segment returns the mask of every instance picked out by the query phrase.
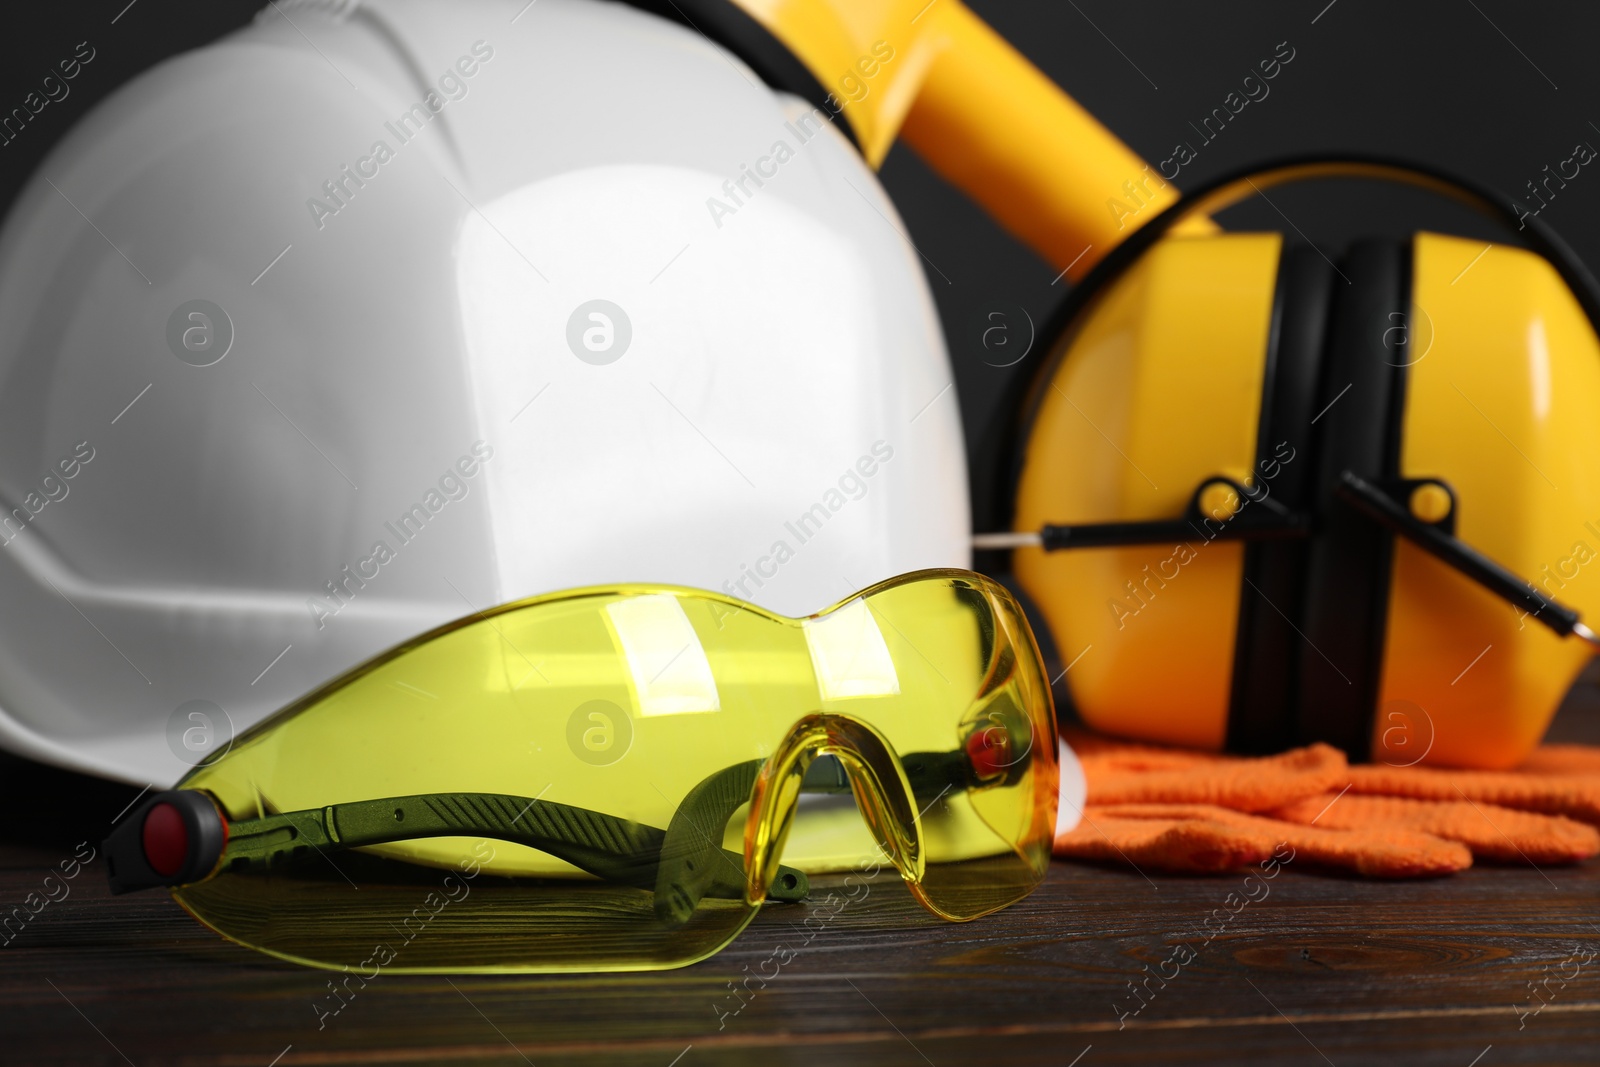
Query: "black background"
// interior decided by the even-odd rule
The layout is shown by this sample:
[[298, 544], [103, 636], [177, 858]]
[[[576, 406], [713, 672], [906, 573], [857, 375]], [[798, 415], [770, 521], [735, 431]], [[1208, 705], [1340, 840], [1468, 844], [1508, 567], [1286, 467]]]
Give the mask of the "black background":
[[[1600, 15], [1591, 5], [1480, 0], [1398, 4], [1381, 0], [1309, 0], [1189, 4], [1095, 0], [970, 0], [974, 9], [1138, 152], [1154, 162], [1168, 157], [1175, 142], [1195, 139], [1190, 128], [1285, 40], [1297, 53], [1264, 99], [1249, 106], [1181, 173], [1182, 186], [1288, 154], [1359, 152], [1416, 159], [1513, 195], [1585, 140], [1600, 146], [1599, 72], [1593, 57]], [[992, 503], [987, 461], [1008, 420], [997, 404], [1009, 377], [1030, 372], [1048, 339], [1037, 340], [1029, 358], [1005, 370], [988, 365], [980, 339], [996, 311], [1015, 319], [1018, 307], [1042, 323], [1065, 292], [1053, 269], [1005, 234], [904, 148], [895, 147], [881, 173], [918, 247], [939, 270], [925, 268], [944, 323], [965, 423], [979, 515]], [[90, 3], [10, 5], [0, 37], [0, 112], [17, 105], [79, 41], [88, 40], [97, 53], [61, 103], [51, 103], [0, 155], [0, 203], [8, 205], [46, 152], [90, 106], [141, 70], [246, 23], [263, 0], [97, 0]], [[1417, 193], [1362, 184], [1287, 189], [1273, 199], [1304, 235], [1331, 254], [1354, 236], [1404, 234], [1418, 227], [1493, 237], [1496, 233], [1462, 210]], [[1584, 171], [1540, 215], [1591, 263], [1600, 262], [1600, 178]], [[1234, 208], [1222, 221], [1234, 228], [1281, 228], [1283, 219], [1260, 201]]]

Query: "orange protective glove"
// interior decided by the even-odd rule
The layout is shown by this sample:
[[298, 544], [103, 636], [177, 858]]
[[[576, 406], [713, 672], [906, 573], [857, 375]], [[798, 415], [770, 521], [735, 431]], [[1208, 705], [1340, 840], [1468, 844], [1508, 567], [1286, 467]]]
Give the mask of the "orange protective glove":
[[1522, 767], [1506, 773], [1373, 765], [1350, 767], [1339, 751], [1321, 743], [1266, 758], [1237, 758], [1119, 741], [1081, 732], [1066, 735], [1083, 766], [1088, 792], [1081, 823], [1055, 839], [1056, 856], [1119, 862], [1168, 871], [1215, 872], [1268, 861], [1287, 844], [1295, 858], [1348, 869], [1373, 877], [1413, 877], [1445, 874], [1470, 866], [1473, 856], [1496, 862], [1558, 864], [1578, 862], [1600, 852], [1600, 749], [1567, 745], [1542, 746]]

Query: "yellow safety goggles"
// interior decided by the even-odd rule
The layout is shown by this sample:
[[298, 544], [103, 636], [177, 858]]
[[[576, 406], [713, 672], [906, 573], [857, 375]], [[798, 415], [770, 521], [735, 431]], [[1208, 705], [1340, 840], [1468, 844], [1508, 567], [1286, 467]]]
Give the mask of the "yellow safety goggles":
[[1032, 634], [1014, 598], [997, 583], [971, 572], [934, 569], [882, 582], [820, 614], [793, 620], [715, 593], [642, 584], [588, 589], [523, 600], [453, 622], [380, 656], [284, 709], [129, 815], [106, 842], [114, 892], [166, 885], [193, 916], [231, 940], [296, 963], [363, 972], [511, 972], [658, 969], [695, 963], [728, 945], [767, 900], [804, 900], [812, 874], [895, 867], [922, 905], [946, 920], [969, 920], [1019, 901], [1045, 878], [1057, 802], [1057, 742], [1049, 687]]

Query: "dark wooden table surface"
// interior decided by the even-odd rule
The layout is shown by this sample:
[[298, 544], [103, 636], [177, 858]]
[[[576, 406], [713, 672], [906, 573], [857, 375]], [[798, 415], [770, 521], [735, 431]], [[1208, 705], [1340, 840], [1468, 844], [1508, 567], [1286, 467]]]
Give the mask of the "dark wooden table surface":
[[[735, 945], [706, 963], [671, 972], [604, 976], [454, 978], [381, 975], [318, 1027], [329, 975], [282, 964], [219, 940], [160, 894], [109, 897], [98, 859], [69, 882], [50, 884], [54, 897], [0, 952], [0, 1063], [180, 1065], [622, 1063], [658, 1067], [767, 1062], [933, 1065], [1020, 1063], [1085, 1067], [1152, 1062], [1352, 1065], [1376, 1063], [1490, 1067], [1514, 1063], [1600, 1063], [1600, 861], [1569, 869], [1479, 867], [1443, 880], [1383, 885], [1291, 865], [1270, 883], [1270, 895], [1231, 914], [1223, 903], [1244, 877], [1146, 877], [1130, 870], [1055, 863], [1044, 889], [1009, 911], [964, 926], [931, 922], [896, 881], [876, 886], [863, 905], [833, 914], [807, 941], [803, 906], [769, 907]], [[0, 909], [20, 905], [87, 837], [95, 843], [136, 791], [9, 760], [0, 764]], [[1600, 688], [1581, 683], [1558, 718], [1555, 737], [1600, 742]], [[1172, 979], [1150, 981], [1142, 1008], [1130, 990], [1182, 944], [1195, 953]], [[773, 979], [751, 979], [738, 999], [729, 986], [759, 972], [780, 945], [795, 952]]]

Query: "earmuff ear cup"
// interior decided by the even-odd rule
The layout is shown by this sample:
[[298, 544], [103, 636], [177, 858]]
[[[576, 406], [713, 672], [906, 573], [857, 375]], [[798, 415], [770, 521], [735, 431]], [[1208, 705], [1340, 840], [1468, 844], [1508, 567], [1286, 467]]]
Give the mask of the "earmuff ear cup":
[[[1408, 340], [1402, 478], [1443, 480], [1455, 496], [1454, 536], [1590, 621], [1600, 613], [1600, 370], [1600, 340], [1573, 293], [1549, 261], [1528, 250], [1424, 232], [1413, 240], [1411, 327]], [[1372, 734], [1372, 759], [1398, 766], [1420, 762], [1495, 769], [1516, 766], [1537, 746], [1562, 698], [1593, 653], [1587, 643], [1562, 636], [1401, 538], [1395, 541], [1383, 673]]]
[[[1322, 369], [1334, 288], [1340, 283], [1332, 264], [1314, 247], [1295, 244], [1284, 249], [1279, 267], [1257, 437], [1256, 487], [1268, 490], [1271, 499], [1293, 512], [1304, 513], [1311, 505], [1317, 477], [1314, 420], [1322, 393]], [[1234, 655], [1226, 745], [1229, 751], [1257, 754], [1278, 752], [1296, 743], [1294, 718], [1286, 712], [1295, 699], [1303, 637], [1296, 629], [1303, 617], [1308, 545], [1300, 539], [1254, 541], [1246, 545]]]
[[1393, 536], [1336, 498], [1334, 489], [1345, 470], [1371, 481], [1398, 478], [1406, 380], [1406, 318], [1411, 300], [1411, 242], [1367, 241], [1353, 245], [1341, 261], [1336, 281], [1316, 414], [1305, 430], [1316, 434], [1312, 523], [1314, 532], [1306, 554], [1304, 620], [1295, 702], [1295, 740], [1317, 739], [1335, 745], [1356, 761], [1368, 758], [1381, 676], [1393, 554]]
[[[1018, 476], [1014, 522], [1020, 529], [1038, 529], [1047, 523], [1108, 523], [1158, 521], [1184, 515], [1198, 486], [1219, 472], [1244, 484], [1257, 463], [1261, 399], [1283, 241], [1273, 233], [1171, 238], [1158, 243], [1101, 290], [1052, 345], [1025, 433], [1025, 457]], [[1201, 523], [1158, 542], [1055, 552], [1024, 546], [1012, 555], [1017, 582], [1038, 607], [1059, 648], [1074, 706], [1088, 726], [1113, 734], [1215, 750], [1225, 745], [1244, 544], [1208, 535]]]

